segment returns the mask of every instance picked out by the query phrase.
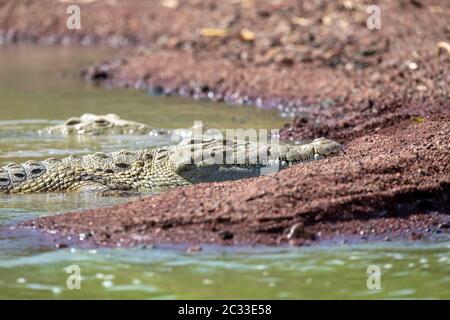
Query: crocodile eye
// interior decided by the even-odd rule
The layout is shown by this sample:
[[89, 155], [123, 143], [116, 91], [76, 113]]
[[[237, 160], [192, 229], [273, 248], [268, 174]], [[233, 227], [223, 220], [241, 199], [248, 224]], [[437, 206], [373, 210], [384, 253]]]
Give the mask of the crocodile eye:
[[127, 169], [131, 166], [129, 164], [123, 163], [115, 163], [115, 166], [121, 169]]
[[72, 119], [74, 118], [67, 120], [65, 124], [67, 126], [73, 126], [81, 123], [82, 122], [78, 119]]
[[10, 184], [10, 180], [7, 178], [0, 178], [0, 186], [8, 186]]
[[21, 179], [25, 178], [25, 174], [21, 173], [14, 173], [14, 176], [20, 179]]
[[107, 126], [110, 122], [108, 120], [104, 119], [97, 119], [93, 122], [97, 125], [100, 126]]

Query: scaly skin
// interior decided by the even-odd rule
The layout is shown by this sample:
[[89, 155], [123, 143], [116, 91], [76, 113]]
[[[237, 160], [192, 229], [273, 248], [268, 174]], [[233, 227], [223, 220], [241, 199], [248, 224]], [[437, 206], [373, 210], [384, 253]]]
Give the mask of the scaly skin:
[[119, 191], [150, 192], [193, 183], [232, 180], [257, 176], [276, 165], [275, 172], [280, 167], [281, 169], [293, 164], [324, 158], [338, 154], [342, 148], [340, 144], [320, 137], [309, 144], [297, 146], [286, 145], [274, 146], [249, 142], [235, 141], [220, 139], [205, 139], [201, 141], [190, 139], [174, 146], [134, 151], [124, 151], [109, 153], [99, 153], [83, 156], [72, 156], [61, 160], [49, 159], [42, 161], [29, 161], [23, 164], [8, 164], [0, 169], [0, 193], [76, 192], [93, 191], [102, 192]]
[[114, 114], [98, 115], [87, 113], [79, 117], [74, 117], [70, 118], [63, 124], [49, 127], [39, 131], [41, 133], [47, 134], [76, 135], [95, 135], [118, 134], [149, 134], [156, 135], [169, 133], [166, 130], [153, 128], [145, 124], [122, 119], [117, 115]]

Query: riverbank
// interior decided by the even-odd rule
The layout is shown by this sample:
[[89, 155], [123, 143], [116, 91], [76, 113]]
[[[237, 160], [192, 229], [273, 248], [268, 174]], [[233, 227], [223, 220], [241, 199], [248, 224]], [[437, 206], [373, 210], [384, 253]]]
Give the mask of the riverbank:
[[[275, 108], [296, 118], [281, 129], [281, 138], [296, 140], [324, 136], [338, 140], [346, 145], [347, 153], [336, 158], [291, 168], [272, 177], [263, 177], [253, 180], [195, 186], [176, 190], [122, 206], [43, 218], [24, 224], [54, 232], [61, 243], [84, 234], [87, 241], [100, 246], [115, 246], [169, 242], [212, 243], [282, 243], [305, 244], [328, 239], [413, 239], [446, 232], [448, 223], [449, 116], [450, 32], [448, 25], [450, 10], [447, 1], [378, 2], [382, 11], [381, 30], [370, 30], [366, 27], [367, 5], [359, 1], [328, 2], [319, 0], [300, 3], [293, 1], [167, 1], [153, 2], [79, 1], [82, 14], [82, 30], [68, 30], [65, 25], [67, 2], [44, 0], [18, 4], [14, 1], [5, 1], [0, 8], [0, 42], [6, 44], [20, 42], [93, 45], [101, 43], [135, 48], [133, 53], [114, 58], [84, 70], [83, 75], [91, 81], [118, 87], [130, 87], [148, 90], [153, 94], [177, 94], [233, 103], [254, 104], [263, 108]], [[54, 10], [43, 10], [49, 4]]]
[[198, 185], [177, 189], [127, 204], [113, 207], [49, 216], [20, 224], [24, 226], [41, 229], [55, 235], [62, 246], [85, 241], [86, 245], [103, 246], [123, 246], [167, 243], [280, 244], [309, 244], [316, 241], [343, 239], [347, 241], [413, 239], [432, 237], [438, 233], [450, 234], [449, 196], [450, 176], [450, 133], [449, 118], [440, 118], [419, 123], [409, 120], [385, 132], [356, 139], [348, 144], [345, 155], [291, 167], [274, 175], [239, 181]]

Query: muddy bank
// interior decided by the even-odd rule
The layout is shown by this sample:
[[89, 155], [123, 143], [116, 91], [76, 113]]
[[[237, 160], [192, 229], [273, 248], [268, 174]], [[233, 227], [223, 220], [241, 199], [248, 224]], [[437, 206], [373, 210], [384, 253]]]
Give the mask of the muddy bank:
[[[412, 116], [427, 116], [439, 113], [449, 113], [449, 95], [450, 51], [440, 46], [450, 40], [450, 32], [447, 21], [450, 9], [445, 0], [419, 5], [407, 1], [398, 3], [380, 1], [383, 15], [381, 30], [369, 30], [366, 26], [366, 5], [360, 2], [330, 3], [323, 1], [300, 3], [293, 1], [281, 1], [276, 5], [270, 1], [257, 1], [247, 5], [237, 2], [209, 8], [190, 5], [206, 14], [205, 18], [196, 25], [189, 24], [182, 35], [176, 33], [164, 41], [142, 46], [132, 55], [112, 60], [85, 70], [84, 74], [88, 79], [116, 86], [142, 88], [153, 94], [174, 94], [234, 103], [255, 105], [265, 108], [277, 108], [286, 116], [295, 116], [295, 120], [282, 128], [281, 137], [294, 140], [324, 136], [344, 141], [373, 132]], [[228, 31], [224, 36], [203, 36], [202, 31], [209, 26]], [[218, 18], [210, 13], [221, 9], [226, 18]], [[243, 39], [242, 31], [250, 31], [250, 39]]]
[[281, 129], [281, 138], [288, 140], [300, 140], [324, 136], [344, 142], [363, 135], [373, 133], [407, 119], [414, 117], [428, 117], [439, 114], [450, 115], [449, 80], [450, 68], [450, 54], [438, 56], [430, 53], [424, 60], [419, 71], [408, 70], [399, 62], [393, 66], [364, 69], [351, 74], [346, 74], [341, 70], [319, 67], [293, 66], [285, 70], [273, 65], [262, 68], [253, 66], [240, 68], [225, 61], [200, 61], [190, 54], [173, 52], [157, 53], [152, 52], [125, 59], [116, 59], [83, 71], [83, 75], [91, 81], [119, 87], [146, 89], [153, 95], [169, 95], [174, 94], [201, 99], [209, 99], [220, 102], [254, 105], [264, 108], [278, 108], [283, 115], [296, 117]]
[[125, 246], [141, 244], [178, 243], [273, 244], [287, 243], [306, 244], [321, 240], [340, 239], [379, 239], [392, 240], [400, 238], [417, 239], [439, 233], [447, 233], [450, 220], [450, 145], [450, 118], [440, 118], [420, 123], [408, 120], [387, 132], [358, 138], [347, 145], [345, 154], [332, 158], [291, 167], [274, 175], [233, 182], [205, 184], [182, 188], [127, 204], [108, 208], [56, 215], [25, 222], [21, 226], [41, 229], [53, 233], [60, 243], [70, 243], [81, 236], [86, 244], [98, 246]]

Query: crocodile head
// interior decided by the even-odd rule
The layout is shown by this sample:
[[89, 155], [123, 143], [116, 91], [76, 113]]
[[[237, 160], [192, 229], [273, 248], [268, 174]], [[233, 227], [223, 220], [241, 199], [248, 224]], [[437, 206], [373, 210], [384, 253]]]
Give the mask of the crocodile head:
[[148, 134], [152, 129], [148, 126], [144, 124], [136, 122], [125, 120], [114, 114], [98, 115], [87, 113], [79, 117], [74, 117], [70, 118], [63, 124], [49, 127], [41, 131], [41, 132], [49, 134], [78, 135], [91, 135], [114, 134]]
[[325, 158], [337, 155], [342, 151], [342, 145], [334, 141], [324, 138], [318, 138], [307, 144], [301, 145], [295, 145], [261, 144], [250, 142], [216, 139], [197, 141], [189, 138], [168, 152], [168, 158], [172, 170], [185, 179], [192, 183], [232, 180], [253, 177], [277, 171], [296, 164]]

